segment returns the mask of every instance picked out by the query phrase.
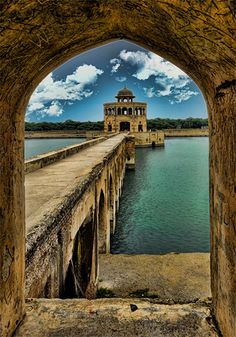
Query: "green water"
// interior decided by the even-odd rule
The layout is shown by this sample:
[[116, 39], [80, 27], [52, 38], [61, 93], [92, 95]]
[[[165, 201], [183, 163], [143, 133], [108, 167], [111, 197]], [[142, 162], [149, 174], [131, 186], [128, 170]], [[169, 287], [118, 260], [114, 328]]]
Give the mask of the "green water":
[[25, 159], [28, 159], [35, 156], [39, 154], [45, 153], [62, 148], [66, 146], [77, 144], [78, 144], [86, 140], [85, 138], [58, 138], [52, 139], [26, 139], [25, 142]]
[[210, 239], [209, 234], [209, 211], [208, 172], [208, 138], [192, 138], [176, 138], [166, 140], [165, 148], [136, 149], [136, 171], [127, 171], [125, 178], [115, 233], [112, 242], [112, 253], [145, 254], [164, 254], [170, 252], [208, 252]]

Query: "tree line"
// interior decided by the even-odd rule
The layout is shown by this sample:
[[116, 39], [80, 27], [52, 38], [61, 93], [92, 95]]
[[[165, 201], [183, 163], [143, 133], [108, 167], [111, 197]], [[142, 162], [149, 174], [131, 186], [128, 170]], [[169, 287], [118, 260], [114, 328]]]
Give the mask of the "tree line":
[[197, 128], [208, 127], [208, 120], [206, 117], [205, 119], [201, 118], [195, 118], [189, 117], [191, 118], [183, 119], [168, 119], [170, 118], [164, 119], [160, 118], [152, 119], [147, 120], [147, 126], [148, 130], [165, 129], [193, 129]]
[[88, 121], [84, 122], [69, 120], [67, 120], [63, 122], [33, 122], [25, 122], [25, 130], [28, 131], [54, 131], [59, 130], [63, 131], [72, 130], [79, 130], [90, 131], [88, 130], [102, 131], [104, 127], [104, 122], [102, 121], [98, 121], [94, 122]]
[[[59, 131], [78, 130], [91, 131], [89, 130], [96, 131], [103, 131], [104, 125], [104, 121], [98, 121], [94, 122], [90, 121], [84, 122], [69, 120], [62, 122], [28, 122], [25, 123], [25, 131], [54, 131], [58, 130]], [[208, 119], [198, 118], [190, 118], [184, 119], [168, 119], [170, 118], [165, 119], [159, 118], [151, 119], [147, 120], [147, 126], [148, 130], [172, 129], [181, 128], [187, 129], [192, 128], [200, 128], [208, 126]]]

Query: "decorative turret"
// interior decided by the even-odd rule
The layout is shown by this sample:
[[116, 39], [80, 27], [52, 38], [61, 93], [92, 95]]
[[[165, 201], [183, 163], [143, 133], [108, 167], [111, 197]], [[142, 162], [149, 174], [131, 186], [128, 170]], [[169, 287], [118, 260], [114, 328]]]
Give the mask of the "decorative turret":
[[133, 98], [135, 98], [135, 96], [134, 96], [132, 91], [125, 87], [123, 89], [119, 90], [119, 91], [116, 96], [118, 102], [133, 102]]

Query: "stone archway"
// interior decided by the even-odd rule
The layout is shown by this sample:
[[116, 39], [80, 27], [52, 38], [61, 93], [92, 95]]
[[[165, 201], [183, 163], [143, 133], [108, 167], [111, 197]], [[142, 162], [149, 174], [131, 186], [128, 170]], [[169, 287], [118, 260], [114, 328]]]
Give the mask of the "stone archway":
[[121, 121], [123, 122], [120, 122], [120, 126], [119, 131], [121, 132], [130, 131], [130, 122], [125, 121]]
[[139, 44], [169, 60], [181, 68], [194, 79], [203, 92], [208, 106], [210, 137], [210, 174], [211, 256], [212, 288], [214, 313], [224, 336], [236, 336], [236, 293], [235, 289], [236, 275], [234, 264], [236, 256], [236, 203], [235, 199], [236, 189], [236, 177], [235, 94], [236, 90], [235, 21], [236, 7], [234, 1], [196, 1], [192, 2], [175, 0], [156, 1], [146, 0], [138, 3], [134, 0], [107, 0], [95, 1], [61, 0], [60, 4], [50, 1], [39, 1], [15, 0], [10, 3], [4, 0], [0, 6], [2, 17], [1, 23], [0, 52], [1, 61], [0, 70], [1, 85], [0, 98], [0, 225], [1, 306], [0, 310], [4, 315], [1, 320], [2, 335], [6, 336], [13, 332], [18, 321], [22, 319], [24, 311], [24, 163], [23, 152], [24, 130], [24, 115], [27, 103], [33, 91], [42, 79], [56, 67], [75, 55], [106, 42], [116, 39], [124, 38]]
[[110, 173], [109, 182], [109, 203], [110, 221], [110, 237], [114, 234], [115, 226], [115, 215], [114, 211], [115, 197], [115, 189], [113, 179], [111, 174]]
[[106, 210], [105, 202], [105, 198], [103, 190], [101, 190], [99, 198], [98, 211], [98, 224], [99, 242], [99, 253], [106, 253], [107, 232]]
[[66, 273], [64, 289], [62, 296], [64, 298], [71, 298], [86, 297], [86, 291], [89, 285], [92, 268], [93, 253], [94, 235], [94, 225], [92, 220], [90, 218], [90, 221], [86, 222], [81, 226], [76, 235], [74, 240], [72, 256], [69, 265], [68, 269]]

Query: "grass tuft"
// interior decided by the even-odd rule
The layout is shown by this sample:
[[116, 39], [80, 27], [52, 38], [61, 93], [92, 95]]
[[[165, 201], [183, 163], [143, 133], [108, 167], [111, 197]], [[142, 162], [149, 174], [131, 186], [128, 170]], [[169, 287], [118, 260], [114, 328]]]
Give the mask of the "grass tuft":
[[115, 297], [115, 295], [112, 290], [105, 288], [98, 288], [96, 293], [96, 297], [99, 298], [110, 298]]

